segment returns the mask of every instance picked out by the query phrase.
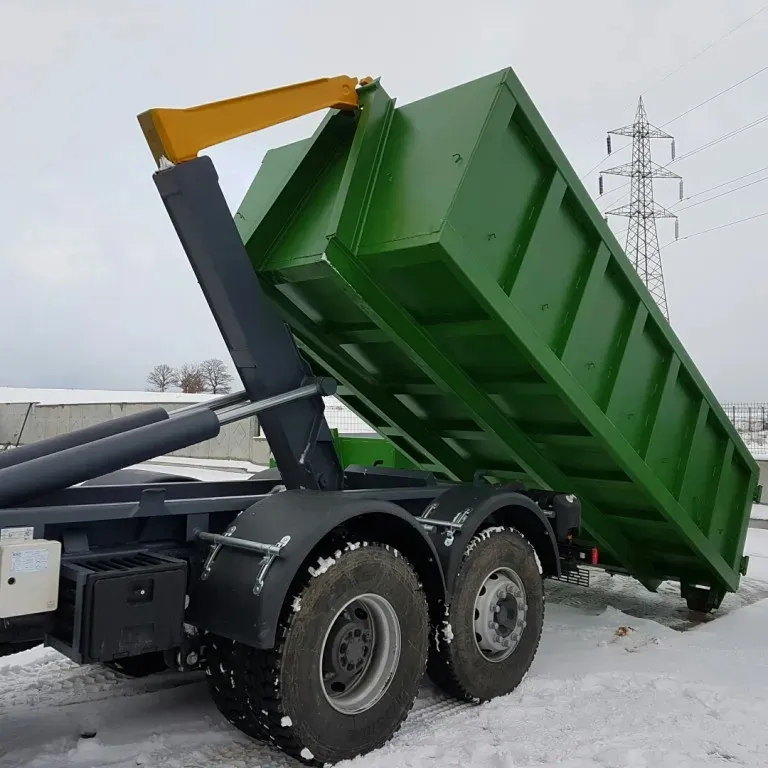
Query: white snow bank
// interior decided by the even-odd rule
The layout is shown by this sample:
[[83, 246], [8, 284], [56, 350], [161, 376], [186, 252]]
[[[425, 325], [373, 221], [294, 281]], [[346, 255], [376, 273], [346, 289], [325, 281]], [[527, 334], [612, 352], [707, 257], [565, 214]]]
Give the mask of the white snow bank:
[[191, 394], [176, 392], [160, 392], [105, 390], [51, 389], [0, 387], [0, 403], [30, 402], [45, 405], [60, 405], [110, 403], [179, 403], [190, 404], [207, 401], [217, 396], [209, 394]]
[[164, 456], [130, 467], [136, 469], [180, 475], [193, 478], [200, 481], [230, 481], [247, 479], [251, 475], [268, 468], [245, 461], [208, 460], [190, 458]]

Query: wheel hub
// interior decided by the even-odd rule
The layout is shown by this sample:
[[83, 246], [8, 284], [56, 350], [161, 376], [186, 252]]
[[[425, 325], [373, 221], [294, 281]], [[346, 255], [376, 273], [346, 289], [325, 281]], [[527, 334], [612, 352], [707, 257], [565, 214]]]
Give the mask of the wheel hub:
[[355, 674], [360, 672], [370, 657], [372, 642], [372, 628], [369, 615], [361, 607], [351, 610], [346, 608], [331, 630], [331, 645], [327, 652], [323, 664], [323, 677], [335, 692], [340, 693], [349, 686]]
[[333, 707], [344, 714], [357, 714], [373, 706], [387, 689], [397, 667], [400, 653], [400, 625], [393, 608], [383, 597], [376, 595], [363, 595], [347, 604], [336, 616], [327, 633], [323, 645], [320, 664], [320, 674], [326, 698]]
[[494, 662], [502, 661], [510, 656], [518, 646], [526, 625], [527, 603], [525, 589], [519, 576], [512, 569], [501, 568], [495, 570], [488, 575], [479, 589], [475, 602], [474, 619], [475, 640], [478, 648], [485, 658]]

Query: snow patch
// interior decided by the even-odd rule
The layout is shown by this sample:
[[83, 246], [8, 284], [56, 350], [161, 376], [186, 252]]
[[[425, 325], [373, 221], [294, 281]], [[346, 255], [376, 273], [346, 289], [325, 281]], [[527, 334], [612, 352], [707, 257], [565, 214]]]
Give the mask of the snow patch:
[[281, 720], [281, 726], [285, 728], [288, 728], [292, 726], [292, 721], [290, 717], [288, 716], [284, 716]]
[[315, 759], [313, 753], [306, 747], [301, 750], [300, 754], [303, 759], [307, 760], [311, 760]]
[[293, 612], [299, 612], [301, 609], [301, 600], [300, 596], [295, 596], [292, 603], [292, 608]]
[[336, 558], [326, 558], [320, 557], [318, 560], [318, 567], [309, 567], [309, 573], [313, 578], [321, 575], [327, 572], [336, 562]]
[[508, 529], [503, 526], [491, 526], [484, 529], [474, 535], [467, 546], [465, 552], [468, 556], [480, 542], [488, 538], [495, 533], [499, 533]]

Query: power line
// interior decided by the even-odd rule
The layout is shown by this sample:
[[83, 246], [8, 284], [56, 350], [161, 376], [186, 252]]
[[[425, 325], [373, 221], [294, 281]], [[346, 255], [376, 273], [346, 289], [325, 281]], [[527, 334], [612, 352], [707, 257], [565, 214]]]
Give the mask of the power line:
[[[756, 180], [719, 194], [677, 209], [678, 212], [680, 212], [712, 201], [722, 197], [726, 196], [743, 189], [763, 182], [768, 181], [768, 175], [766, 177]], [[671, 208], [676, 206], [672, 205]]]
[[[603, 200], [602, 202], [606, 207], [610, 207], [614, 206], [618, 204], [629, 197], [630, 192], [624, 192], [611, 200], [607, 202]], [[632, 182], [625, 182], [625, 183], [616, 188], [610, 192], [607, 193], [609, 196], [614, 193], [630, 185]]]
[[643, 94], [644, 96], [650, 90], [671, 77], [695, 60], [727, 38], [739, 29], [744, 26], [766, 10], [768, 10], [768, 3], [746, 19], [706, 46], [679, 66], [651, 85]]
[[675, 242], [691, 239], [695, 237], [740, 224], [763, 217], [768, 216], [768, 211], [765, 212], [717, 226], [697, 232], [691, 234], [669, 242], [663, 247], [665, 247]]
[[679, 162], [707, 149], [755, 127], [758, 125], [768, 121], [768, 114], [755, 120], [750, 123], [733, 130], [676, 158], [672, 163]]
[[768, 71], [768, 66], [765, 66], [739, 81], [731, 85], [710, 97], [690, 108], [668, 121], [663, 123], [661, 127], [665, 127], [720, 97], [756, 77], [764, 72]]
[[[578, 178], [583, 181], [587, 176], [591, 175], [594, 171], [598, 169], [607, 158], [607, 156], [602, 158], [588, 171]], [[618, 149], [613, 151], [612, 154], [616, 154], [632, 146], [632, 142], [626, 144]]]
[[[761, 168], [743, 175], [725, 181], [694, 194], [686, 197], [685, 200], [690, 200], [712, 191], [757, 174], [762, 172], [768, 170], [768, 165]], [[678, 201], [673, 203], [671, 207], [678, 205], [684, 201]]]

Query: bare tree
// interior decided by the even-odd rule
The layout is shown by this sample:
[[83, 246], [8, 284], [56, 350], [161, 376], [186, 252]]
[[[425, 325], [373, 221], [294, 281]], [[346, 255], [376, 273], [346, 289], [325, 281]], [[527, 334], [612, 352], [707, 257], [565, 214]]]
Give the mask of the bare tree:
[[167, 364], [161, 364], [154, 366], [147, 377], [148, 390], [155, 391], [164, 392], [173, 386], [178, 385], [178, 373], [174, 368]]
[[205, 381], [200, 366], [196, 364], [190, 364], [186, 363], [179, 368], [178, 379], [178, 385], [183, 393], [201, 393], [205, 391]]
[[226, 394], [231, 392], [233, 377], [226, 365], [222, 360], [215, 358], [203, 361], [199, 366], [205, 385], [207, 391], [216, 394]]

